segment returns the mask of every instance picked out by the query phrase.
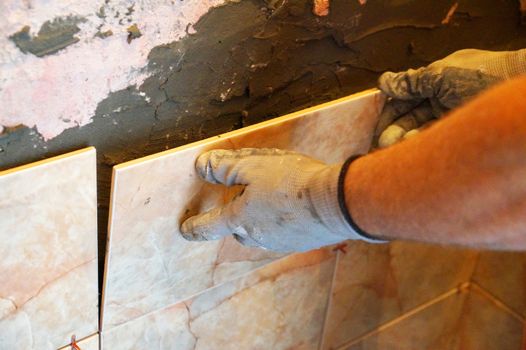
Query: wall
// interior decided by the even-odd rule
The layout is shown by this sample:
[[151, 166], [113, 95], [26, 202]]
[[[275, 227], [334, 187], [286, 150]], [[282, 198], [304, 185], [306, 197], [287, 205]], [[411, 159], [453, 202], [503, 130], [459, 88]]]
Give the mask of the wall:
[[311, 0], [180, 1], [160, 0], [126, 1], [107, 0], [95, 1], [24, 0], [0, 2], [4, 19], [0, 24], [0, 169], [7, 168], [89, 145], [96, 146], [98, 153], [98, 182], [100, 247], [104, 249], [111, 168], [114, 164], [224, 132], [373, 86], [378, 75], [385, 70], [397, 70], [423, 65], [460, 48], [471, 47], [502, 50], [526, 47], [526, 28], [520, 25], [519, 1], [461, 0], [449, 20], [445, 20], [455, 1], [409, 0], [362, 1], [332, 0], [328, 17], [313, 16]]

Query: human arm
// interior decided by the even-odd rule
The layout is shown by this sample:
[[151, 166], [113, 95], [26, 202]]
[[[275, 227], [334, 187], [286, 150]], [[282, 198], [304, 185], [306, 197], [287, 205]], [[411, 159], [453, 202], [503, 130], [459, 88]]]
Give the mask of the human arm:
[[367, 232], [389, 239], [405, 239], [444, 244], [455, 244], [481, 248], [526, 250], [526, 77], [493, 88], [465, 106], [455, 111], [415, 137], [357, 160], [350, 167], [345, 180], [345, 196], [348, 207], [356, 223]]
[[[352, 162], [346, 172], [341, 163], [331, 166], [293, 152], [264, 149], [229, 151], [220, 150], [208, 152], [199, 157], [196, 166], [198, 172], [206, 181], [228, 185], [241, 184], [246, 186], [243, 193], [226, 206], [191, 218], [183, 223], [182, 232], [187, 239], [196, 240], [217, 239], [233, 233], [242, 244], [282, 251], [302, 251], [348, 239], [389, 239], [404, 239], [435, 243], [504, 249], [526, 249], [526, 77], [493, 90], [438, 122], [415, 138], [362, 157]], [[347, 222], [343, 209], [347, 210], [357, 227]], [[337, 201], [343, 195], [346, 207]], [[342, 187], [338, 188], [338, 182], [342, 176]], [[372, 237], [364, 236], [360, 229]]]

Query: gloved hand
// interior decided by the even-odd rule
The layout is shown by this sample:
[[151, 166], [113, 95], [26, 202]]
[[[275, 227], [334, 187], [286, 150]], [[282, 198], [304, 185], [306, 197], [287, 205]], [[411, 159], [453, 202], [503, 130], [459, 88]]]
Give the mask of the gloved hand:
[[495, 83], [518, 75], [526, 73], [526, 49], [515, 51], [495, 52], [472, 49], [458, 51], [425, 67], [398, 73], [386, 72], [379, 78], [379, 88], [391, 98], [386, 104], [380, 117], [376, 132], [379, 147], [387, 147], [406, 137], [414, 135], [420, 127], [459, 105]]
[[206, 181], [230, 186], [235, 185], [246, 185], [240, 195], [226, 205], [188, 219], [181, 225], [181, 231], [187, 240], [215, 240], [231, 234], [244, 245], [260, 247], [281, 252], [305, 251], [349, 239], [359, 239], [368, 240], [354, 231], [346, 220], [338, 202], [338, 182], [342, 164], [329, 166], [324, 163], [294, 152], [276, 149], [246, 149], [236, 150], [215, 150], [204, 153], [197, 159], [196, 168], [199, 175]]

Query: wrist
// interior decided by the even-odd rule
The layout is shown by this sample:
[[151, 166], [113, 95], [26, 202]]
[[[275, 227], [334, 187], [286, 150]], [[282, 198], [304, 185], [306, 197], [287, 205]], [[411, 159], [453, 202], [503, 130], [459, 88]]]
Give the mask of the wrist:
[[487, 63], [487, 70], [489, 74], [506, 79], [509, 79], [519, 75], [526, 74], [526, 49], [521, 49], [521, 50], [498, 53], [502, 56], [497, 59], [489, 59]]
[[371, 243], [383, 243], [384, 241], [373, 237], [365, 232], [354, 223], [345, 203], [343, 184], [346, 173], [349, 166], [356, 157], [351, 157], [349, 160], [342, 164], [327, 166], [313, 176], [310, 181], [309, 188], [311, 202], [319, 218], [327, 228], [330, 231], [344, 239], [361, 240]]

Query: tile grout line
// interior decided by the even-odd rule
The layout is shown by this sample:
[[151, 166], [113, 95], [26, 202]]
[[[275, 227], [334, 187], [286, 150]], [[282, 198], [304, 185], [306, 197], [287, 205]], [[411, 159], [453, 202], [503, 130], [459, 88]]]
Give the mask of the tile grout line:
[[235, 278], [224, 281], [219, 284], [210, 286], [206, 288], [181, 299], [170, 303], [164, 306], [154, 309], [134, 318], [128, 320], [124, 322], [110, 327], [106, 329], [100, 331], [102, 337], [102, 333], [107, 333], [112, 330], [146, 317], [168, 308], [172, 307], [185, 302], [201, 295], [205, 293], [213, 290], [225, 284], [229, 283], [234, 282], [262, 269], [273, 263], [281, 260], [292, 255], [293, 254], [289, 254], [272, 261], [267, 264], [260, 266], [255, 269], [247, 271], [240, 275], [235, 277]]
[[321, 332], [321, 338], [319, 343], [318, 350], [324, 350], [325, 341], [326, 337], [325, 336], [327, 325], [332, 307], [332, 303], [334, 298], [334, 289], [337, 273], [338, 268], [341, 257], [340, 256], [341, 252], [337, 250], [333, 273], [330, 287], [326, 310]]
[[469, 291], [471, 282], [464, 282], [458, 286], [416, 307], [402, 315], [401, 315], [394, 319], [385, 323], [374, 329], [360, 336], [337, 347], [336, 350], [344, 350], [353, 345], [358, 343], [367, 338], [373, 335], [381, 332], [402, 321], [411, 317], [427, 308], [448, 298], [456, 294], [463, 293]]
[[[77, 343], [80, 342], [87, 340], [92, 337], [96, 336], [100, 336], [100, 332], [97, 331], [97, 332], [76, 340]], [[71, 347], [71, 342], [57, 349], [58, 350], [69, 350]], [[100, 342], [99, 343], [100, 345]]]
[[[137, 320], [144, 318], [162, 310], [166, 309], [185, 302], [201, 295], [205, 293], [213, 290], [220, 287], [225, 284], [234, 282], [238, 280], [246, 277], [253, 273], [265, 268], [272, 264], [279, 262], [294, 255], [305, 254], [306, 252], [301, 253], [291, 253], [283, 256], [271, 261], [268, 263], [257, 267], [257, 268], [247, 271], [240, 275], [230, 279], [228, 279], [216, 285], [209, 286], [207, 288], [192, 294], [186, 297], [162, 307], [149, 311], [139, 316], [119, 324], [103, 330], [99, 330], [102, 339], [103, 334]], [[319, 248], [322, 249], [329, 249], [327, 248]]]
[[110, 234], [113, 224], [112, 220], [114, 217], [115, 204], [113, 203], [114, 195], [114, 191], [116, 191], [118, 187], [116, 180], [116, 170], [114, 166], [112, 169], [110, 194], [109, 201], [108, 214], [107, 231], [105, 252], [103, 269], [102, 270], [102, 276], [98, 276], [102, 279], [102, 284], [101, 295], [99, 300], [100, 304], [99, 311], [99, 332], [102, 334], [104, 323], [104, 314], [106, 307], [106, 296], [108, 280], [108, 273], [110, 266], [111, 262], [110, 253], [110, 249], [112, 242], [112, 236]]
[[484, 298], [488, 300], [498, 308], [507, 313], [526, 326], [526, 318], [522, 316], [522, 315], [515, 311], [504, 302], [492, 294], [484, 288], [475, 282], [471, 282], [471, 289], [473, 292], [478, 294]]
[[481, 258], [481, 252], [477, 250], [476, 254], [474, 266], [469, 277], [468, 281], [471, 283], [475, 282], [474, 281], [473, 277], [477, 271]]

